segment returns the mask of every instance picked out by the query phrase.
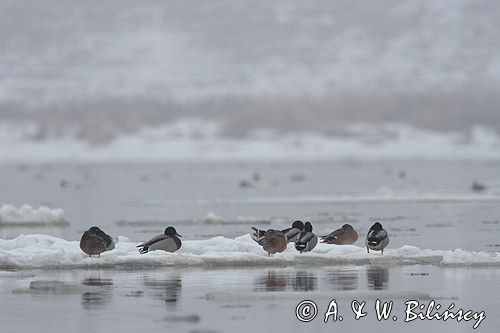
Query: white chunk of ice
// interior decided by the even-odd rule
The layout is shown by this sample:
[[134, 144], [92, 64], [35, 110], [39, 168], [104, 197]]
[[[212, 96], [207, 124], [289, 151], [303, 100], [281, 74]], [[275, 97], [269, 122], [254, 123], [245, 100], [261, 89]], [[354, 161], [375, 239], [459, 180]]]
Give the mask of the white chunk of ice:
[[378, 253], [367, 254], [365, 248], [351, 245], [343, 246], [334, 246], [326, 244], [318, 244], [314, 250], [308, 253], [300, 254], [291, 245], [282, 253], [269, 257], [266, 252], [247, 235], [231, 239], [220, 236], [205, 240], [185, 240], [181, 249], [175, 253], [156, 251], [142, 255], [138, 253], [135, 242], [119, 235], [115, 250], [102, 253], [100, 258], [90, 258], [80, 250], [78, 241], [69, 241], [49, 235], [23, 235], [11, 240], [0, 239], [0, 268], [30, 269], [34, 268], [59, 269], [79, 267], [123, 267], [132, 269], [142, 267], [193, 266], [265, 266], [333, 264], [364, 264], [373, 263], [396, 264], [414, 264], [419, 263], [466, 266], [471, 265], [500, 265], [500, 253], [473, 252], [460, 250], [424, 250], [417, 247], [407, 245], [397, 249], [386, 249], [383, 256]]
[[44, 206], [42, 206], [35, 208], [29, 205], [25, 204], [18, 208], [12, 205], [6, 204], [0, 206], [0, 225], [62, 225], [67, 224], [63, 210], [58, 208], [51, 208]]

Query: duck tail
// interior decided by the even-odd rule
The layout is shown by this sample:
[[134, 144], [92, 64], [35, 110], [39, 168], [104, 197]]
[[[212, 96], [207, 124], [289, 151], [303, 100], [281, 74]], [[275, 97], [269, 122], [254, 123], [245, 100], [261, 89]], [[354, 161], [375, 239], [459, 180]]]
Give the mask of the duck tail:
[[254, 233], [252, 234], [258, 237], [263, 237], [265, 233], [265, 231], [264, 230], [260, 230], [254, 227], [251, 227], [251, 229], [252, 229]]
[[302, 252], [306, 247], [306, 243], [300, 242], [301, 243], [297, 242], [295, 245], [296, 250]]
[[143, 248], [139, 249], [139, 253], [142, 254], [148, 253], [149, 249], [149, 247], [141, 247]]

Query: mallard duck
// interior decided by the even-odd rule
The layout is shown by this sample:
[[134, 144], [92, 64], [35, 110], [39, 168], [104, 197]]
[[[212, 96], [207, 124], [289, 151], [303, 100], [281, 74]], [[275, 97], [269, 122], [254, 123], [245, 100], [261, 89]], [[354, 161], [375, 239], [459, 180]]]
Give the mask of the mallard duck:
[[376, 251], [381, 251], [381, 254], [383, 254], [384, 249], [389, 243], [389, 237], [386, 231], [379, 222], [375, 222], [370, 229], [367, 234], [365, 242], [368, 254], [370, 249]]
[[160, 234], [145, 242], [136, 246], [140, 248], [139, 251], [142, 254], [146, 253], [149, 251], [161, 250], [169, 252], [175, 252], [181, 247], [182, 243], [178, 237], [183, 237], [177, 233], [175, 227], [170, 226], [165, 229], [164, 234]]
[[287, 242], [295, 242], [298, 238], [300, 234], [304, 229], [304, 224], [302, 221], [298, 220], [294, 221], [291, 228], [289, 228], [282, 230], [283, 233]]
[[[304, 230], [304, 224], [300, 221], [296, 220], [298, 221], [293, 222], [292, 227], [281, 230], [287, 242], [295, 242], [297, 239], [300, 232]], [[253, 231], [251, 235], [252, 239], [258, 243], [260, 244], [266, 232], [265, 230], [260, 230], [254, 227], [250, 227]]]
[[321, 236], [321, 242], [329, 244], [344, 245], [353, 244], [358, 240], [358, 235], [354, 228], [349, 224], [344, 224], [341, 228], [333, 231], [329, 234], [325, 236]]
[[98, 254], [99, 258], [101, 253], [111, 250], [115, 248], [115, 244], [112, 238], [97, 227], [93, 226], [88, 230], [84, 232], [81, 238], [80, 243], [80, 247], [82, 251], [90, 256]]
[[310, 222], [306, 222], [304, 225], [304, 230], [300, 233], [296, 242], [295, 243], [295, 249], [300, 252], [306, 252], [310, 251], [317, 245], [318, 241], [318, 237], [312, 232], [313, 230], [312, 226]]
[[268, 254], [270, 256], [272, 254], [284, 252], [287, 247], [287, 242], [282, 231], [270, 229], [265, 232], [264, 236], [259, 243]]

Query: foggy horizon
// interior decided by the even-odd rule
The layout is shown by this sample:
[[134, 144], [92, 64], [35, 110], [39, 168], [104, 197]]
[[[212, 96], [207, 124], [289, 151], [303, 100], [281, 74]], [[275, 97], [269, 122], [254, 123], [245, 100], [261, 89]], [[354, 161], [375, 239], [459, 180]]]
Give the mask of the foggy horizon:
[[255, 129], [267, 128], [285, 132], [314, 131], [328, 135], [342, 134], [347, 126], [357, 123], [404, 123], [420, 128], [443, 131], [469, 131], [473, 125], [482, 125], [500, 131], [500, 99], [497, 95], [500, 77], [499, 44], [495, 41], [500, 31], [500, 5], [493, 1], [440, 2], [426, 1], [353, 2], [349, 1], [321, 2], [280, 1], [269, 3], [258, 1], [188, 1], [163, 3], [126, 1], [117, 2], [53, 0], [45, 3], [1, 0], [0, 5], [0, 55], [0, 121], [33, 122], [40, 129], [34, 139], [57, 136], [77, 127], [78, 137], [95, 144], [105, 143], [121, 133], [135, 132], [146, 126], [158, 126], [180, 118], [191, 117], [224, 122], [226, 136], [245, 136]]

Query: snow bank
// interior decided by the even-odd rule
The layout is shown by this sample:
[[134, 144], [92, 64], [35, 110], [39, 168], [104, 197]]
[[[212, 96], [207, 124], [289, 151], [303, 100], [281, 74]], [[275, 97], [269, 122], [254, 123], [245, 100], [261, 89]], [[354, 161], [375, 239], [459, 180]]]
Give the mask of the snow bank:
[[55, 209], [44, 206], [41, 206], [37, 208], [25, 204], [19, 208], [5, 204], [0, 207], [0, 226], [19, 226], [23, 225], [30, 226], [34, 225], [41, 226], [68, 225], [68, 223], [64, 217], [64, 211], [61, 209]]
[[177, 161], [273, 161], [288, 160], [292, 161], [315, 160], [372, 160], [395, 159], [403, 160], [418, 159], [445, 160], [498, 160], [500, 155], [500, 136], [493, 131], [485, 128], [477, 127], [468, 135], [461, 133], [443, 133], [414, 128], [403, 124], [394, 124], [372, 125], [363, 124], [350, 127], [348, 136], [328, 136], [314, 132], [304, 133], [282, 134], [271, 132], [263, 135], [256, 132], [253, 136], [238, 138], [227, 137], [222, 134], [223, 127], [221, 123], [192, 119], [182, 119], [154, 128], [145, 128], [137, 133], [121, 135], [106, 145], [92, 146], [83, 141], [77, 139], [69, 132], [66, 136], [38, 141], [30, 139], [32, 128], [26, 125], [25, 130], [21, 130], [22, 125], [6, 124], [0, 127], [0, 162], [118, 162], [129, 161], [154, 162]]
[[247, 235], [231, 239], [219, 236], [206, 240], [185, 241], [180, 251], [176, 253], [169, 253], [158, 251], [140, 255], [137, 250], [136, 243], [122, 236], [118, 237], [118, 241], [114, 250], [102, 254], [100, 258], [88, 258], [79, 248], [78, 241], [69, 241], [49, 235], [22, 235], [12, 240], [0, 240], [0, 268], [5, 269], [30, 269], [34, 268], [61, 269], [78, 267], [97, 268], [125, 268], [132, 269], [145, 267], [192, 266], [272, 266], [295, 265], [364, 264], [376, 263], [393, 264], [433, 264], [456, 265], [500, 265], [500, 253], [468, 252], [461, 250], [442, 251], [438, 250], [423, 250], [413, 246], [404, 246], [398, 249], [387, 249], [383, 256], [378, 253], [367, 254], [365, 249], [357, 246], [334, 246], [320, 243], [311, 253], [300, 254], [291, 246], [284, 252], [270, 257]]

